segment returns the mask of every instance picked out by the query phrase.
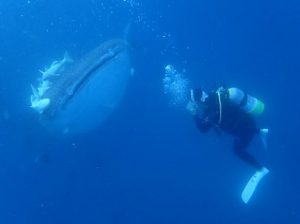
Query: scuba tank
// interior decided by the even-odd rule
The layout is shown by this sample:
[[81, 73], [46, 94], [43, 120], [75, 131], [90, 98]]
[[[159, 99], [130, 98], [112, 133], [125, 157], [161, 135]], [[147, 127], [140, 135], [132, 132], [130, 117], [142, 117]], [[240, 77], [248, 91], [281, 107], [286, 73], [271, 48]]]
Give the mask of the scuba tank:
[[229, 88], [228, 91], [228, 100], [234, 104], [238, 105], [246, 112], [252, 115], [259, 115], [263, 113], [264, 109], [264, 103], [252, 96], [237, 88]]

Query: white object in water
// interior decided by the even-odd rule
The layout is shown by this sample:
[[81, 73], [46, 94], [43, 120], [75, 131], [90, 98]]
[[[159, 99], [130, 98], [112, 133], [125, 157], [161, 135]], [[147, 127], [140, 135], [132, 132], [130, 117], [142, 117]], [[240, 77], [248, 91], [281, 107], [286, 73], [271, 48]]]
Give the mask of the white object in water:
[[43, 80], [40, 84], [40, 86], [38, 88], [38, 94], [41, 98], [43, 96], [46, 91], [50, 88], [51, 82], [47, 80]]
[[72, 63], [73, 61], [70, 57], [68, 53], [66, 51], [62, 60], [58, 61], [56, 60], [52, 62], [51, 66], [47, 69], [43, 70], [45, 71], [40, 70], [40, 71], [42, 74], [42, 78], [43, 80], [47, 79], [52, 76], [56, 76], [60, 74], [57, 74], [63, 69], [64, 65], [68, 63]]
[[247, 204], [248, 202], [251, 198], [253, 194], [254, 193], [257, 186], [261, 180], [265, 175], [269, 173], [269, 170], [267, 168], [263, 167], [262, 169], [256, 172], [255, 173], [250, 179], [244, 189], [241, 195], [243, 202]]
[[50, 99], [46, 98], [41, 99], [37, 98], [35, 98], [32, 94], [31, 99], [31, 108], [35, 109], [35, 110], [41, 114], [45, 111], [44, 110], [48, 107], [50, 103]]
[[165, 73], [168, 74], [173, 74], [177, 73], [175, 69], [172, 65], [169, 64], [165, 66]]
[[35, 109], [35, 110], [41, 114], [42, 114], [44, 110], [48, 107], [50, 103], [50, 99], [46, 98], [41, 98], [40, 91], [42, 90], [37, 91], [35, 87], [32, 84], [31, 86], [33, 93], [33, 95], [31, 95], [31, 108]]

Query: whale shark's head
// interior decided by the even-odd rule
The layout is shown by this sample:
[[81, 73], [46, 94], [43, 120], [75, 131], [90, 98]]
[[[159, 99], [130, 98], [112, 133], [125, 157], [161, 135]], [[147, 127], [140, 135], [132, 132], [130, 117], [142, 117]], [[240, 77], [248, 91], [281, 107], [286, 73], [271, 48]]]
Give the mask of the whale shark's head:
[[[59, 74], [51, 74], [50, 80], [41, 80], [40, 88], [43, 94], [33, 88], [34, 93], [31, 98], [32, 100], [32, 107], [40, 113], [41, 121], [48, 129], [60, 132], [72, 134], [78, 134], [93, 129], [103, 122], [117, 107], [123, 95], [128, 79], [130, 71], [130, 65], [128, 48], [127, 43], [122, 40], [114, 39], [103, 43], [99, 46], [88, 53], [80, 59], [67, 66], [63, 66], [63, 71]], [[51, 84], [45, 85], [46, 81]]]

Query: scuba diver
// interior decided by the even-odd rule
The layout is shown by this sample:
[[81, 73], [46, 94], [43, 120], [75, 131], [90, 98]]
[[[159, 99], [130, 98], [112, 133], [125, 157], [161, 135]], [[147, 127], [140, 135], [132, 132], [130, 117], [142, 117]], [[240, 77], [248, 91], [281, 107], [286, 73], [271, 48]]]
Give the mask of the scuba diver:
[[211, 128], [215, 130], [217, 134], [226, 133], [234, 137], [233, 150], [237, 156], [256, 170], [255, 174], [250, 179], [243, 191], [241, 196], [243, 201], [247, 204], [260, 180], [270, 171], [260, 163], [254, 156], [247, 152], [247, 148], [251, 142], [253, 138], [257, 134], [261, 136], [265, 147], [266, 147], [266, 136], [268, 133], [268, 129], [259, 129], [256, 125], [254, 116], [262, 113], [264, 109], [264, 105], [262, 102], [241, 90], [237, 88], [226, 88], [222, 86], [215, 90], [208, 93], [200, 89], [191, 89], [190, 94], [190, 100], [187, 106], [187, 108], [192, 114], [197, 127], [201, 133], [207, 133]]

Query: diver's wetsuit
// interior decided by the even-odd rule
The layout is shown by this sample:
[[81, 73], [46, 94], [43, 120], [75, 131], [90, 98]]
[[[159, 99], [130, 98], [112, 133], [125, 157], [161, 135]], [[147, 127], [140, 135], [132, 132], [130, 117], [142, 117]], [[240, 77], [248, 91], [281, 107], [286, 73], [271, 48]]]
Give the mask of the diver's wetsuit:
[[204, 103], [204, 110], [202, 115], [194, 115], [195, 122], [199, 130], [204, 133], [213, 128], [218, 132], [222, 131], [234, 136], [234, 144], [233, 148], [236, 155], [246, 162], [252, 166], [257, 169], [261, 169], [263, 166], [251, 155], [246, 151], [247, 146], [249, 145], [253, 138], [255, 134], [259, 133], [259, 130], [256, 126], [254, 118], [249, 114], [245, 112], [238, 106], [234, 105], [227, 99], [227, 94], [225, 90], [220, 96], [221, 100], [222, 107], [221, 122], [219, 122], [220, 118], [220, 109], [218, 95], [216, 92], [211, 92], [206, 99]]

